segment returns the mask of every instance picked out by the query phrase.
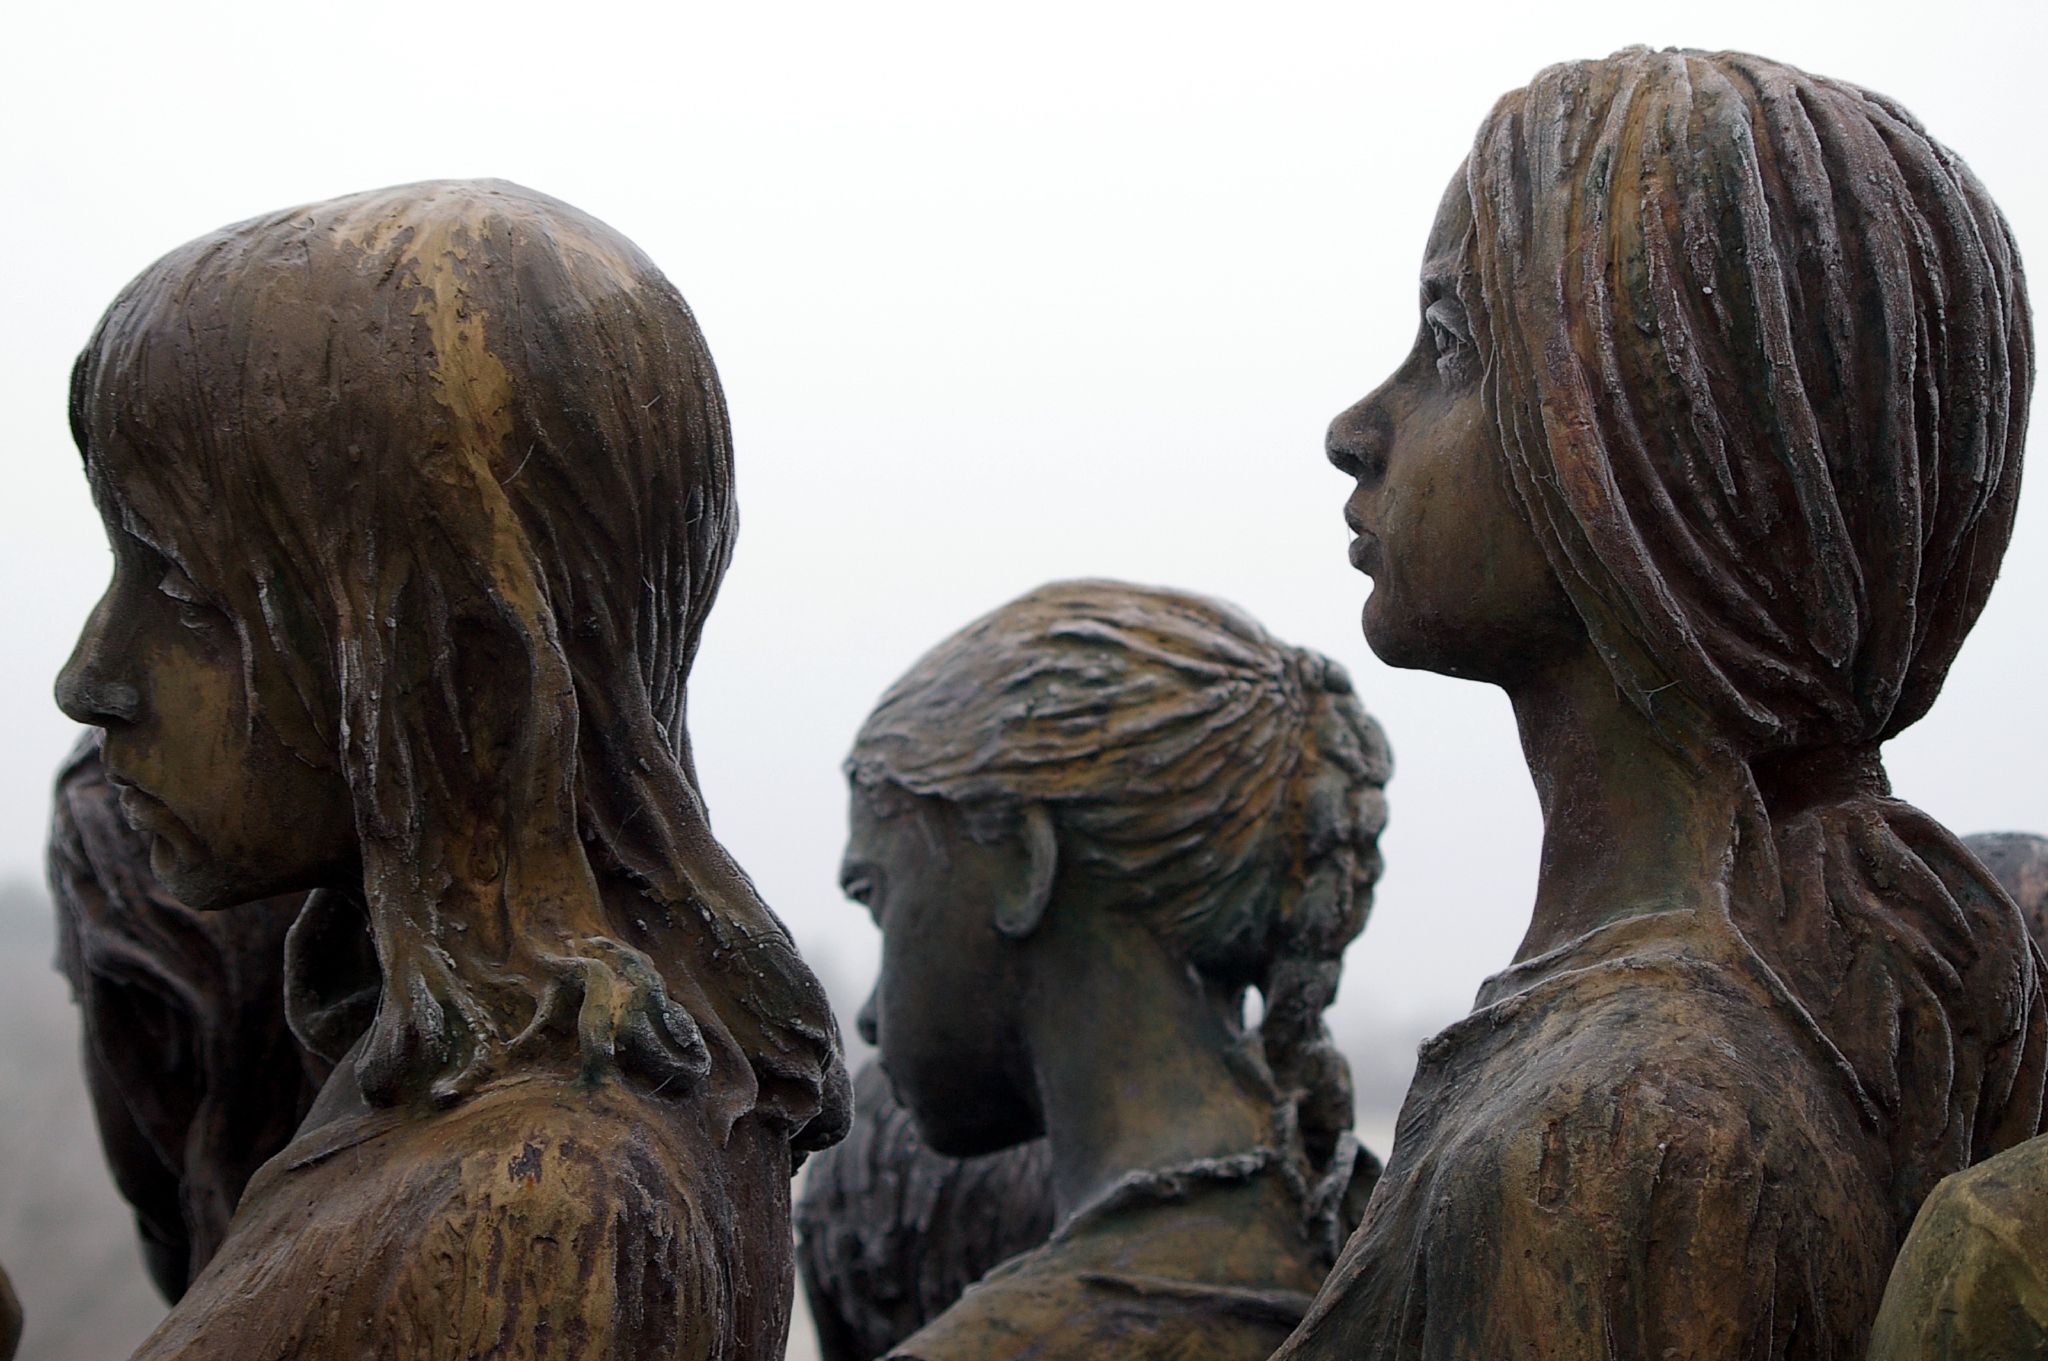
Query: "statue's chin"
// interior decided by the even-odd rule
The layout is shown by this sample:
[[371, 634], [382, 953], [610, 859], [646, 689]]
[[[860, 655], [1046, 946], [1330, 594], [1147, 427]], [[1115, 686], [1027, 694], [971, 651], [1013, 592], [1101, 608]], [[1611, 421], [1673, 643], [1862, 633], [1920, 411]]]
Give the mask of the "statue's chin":
[[248, 899], [224, 896], [225, 885], [221, 883], [217, 865], [203, 860], [196, 867], [184, 847], [171, 837], [156, 829], [148, 829], [150, 867], [157, 880], [184, 905], [195, 910], [210, 911], [225, 908]]
[[1506, 641], [1481, 626], [1464, 627], [1439, 618], [1414, 618], [1380, 607], [1384, 598], [1379, 590], [1367, 599], [1362, 616], [1363, 633], [1370, 648], [1383, 663], [1393, 668], [1426, 671], [1457, 678], [1496, 684], [1505, 684], [1503, 658], [1512, 659], [1516, 654]]
[[1005, 1112], [996, 1108], [1004, 1102], [962, 1100], [945, 1103], [942, 1110], [921, 1111], [912, 1106], [911, 1110], [920, 1135], [933, 1151], [952, 1158], [981, 1157], [1024, 1143], [1043, 1134], [1042, 1124], [1022, 1110]]
[[1387, 596], [1383, 587], [1376, 586], [1362, 607], [1361, 624], [1365, 639], [1376, 656], [1388, 666], [1405, 669], [1438, 670], [1443, 669], [1435, 664], [1420, 632], [1387, 607]]
[[157, 879], [185, 906], [196, 911], [222, 911], [285, 893], [302, 891], [317, 886], [304, 874], [255, 872], [201, 848], [194, 848], [176, 835], [153, 830], [150, 835], [150, 866]]

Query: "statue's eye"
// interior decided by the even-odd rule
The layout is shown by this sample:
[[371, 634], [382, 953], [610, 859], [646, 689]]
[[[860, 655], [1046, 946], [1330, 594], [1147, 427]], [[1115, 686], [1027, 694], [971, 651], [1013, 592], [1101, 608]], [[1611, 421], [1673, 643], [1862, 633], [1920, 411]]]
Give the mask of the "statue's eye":
[[872, 915], [875, 910], [874, 904], [875, 890], [873, 877], [865, 873], [850, 873], [842, 878], [841, 883], [842, 892], [848, 899], [867, 907]]
[[189, 627], [198, 628], [211, 624], [218, 613], [185, 572], [174, 564], [168, 567], [157, 587], [159, 592], [177, 604], [180, 621]]
[[1429, 304], [1424, 313], [1424, 320], [1433, 343], [1439, 372], [1448, 374], [1452, 365], [1459, 365], [1472, 348], [1469, 325], [1462, 306], [1453, 297], [1442, 297]]

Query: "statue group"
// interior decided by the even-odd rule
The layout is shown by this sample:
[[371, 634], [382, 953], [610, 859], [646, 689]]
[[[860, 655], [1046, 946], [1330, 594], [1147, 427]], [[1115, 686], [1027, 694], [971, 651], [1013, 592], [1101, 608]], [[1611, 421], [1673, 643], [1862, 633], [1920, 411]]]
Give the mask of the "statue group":
[[[909, 667], [854, 738], [842, 886], [881, 930], [882, 966], [859, 1026], [879, 1060], [851, 1084], [824, 991], [704, 818], [684, 718], [690, 664], [733, 544], [733, 457], [716, 370], [683, 298], [632, 243], [568, 205], [499, 181], [410, 184], [256, 217], [172, 251], [117, 297], [75, 367], [70, 416], [116, 567], [56, 690], [87, 734], [60, 778], [50, 864], [102, 1142], [170, 1311], [138, 1358], [753, 1358], [783, 1354], [797, 1264], [832, 1361], [1868, 1358], [2048, 1356], [2048, 1008], [2040, 972], [2043, 842], [1961, 839], [1888, 791], [1880, 745], [1925, 714], [1987, 597], [2012, 529], [2032, 371], [2024, 275], [2000, 212], [1963, 163], [1884, 96], [1752, 56], [1638, 49], [1550, 69], [1494, 106], [1452, 179], [1425, 247], [1414, 350], [1330, 429], [1371, 649], [1386, 663], [1496, 684], [1511, 700], [1545, 825], [1529, 931], [1466, 1017], [1425, 1044], [1384, 1164], [1353, 1137], [1350, 1071], [1323, 1021], [1378, 880], [1391, 748], [1339, 667], [1214, 599], [1087, 578], [1044, 586], [969, 624]], [[0, 1355], [19, 1321], [0, 1276]]]

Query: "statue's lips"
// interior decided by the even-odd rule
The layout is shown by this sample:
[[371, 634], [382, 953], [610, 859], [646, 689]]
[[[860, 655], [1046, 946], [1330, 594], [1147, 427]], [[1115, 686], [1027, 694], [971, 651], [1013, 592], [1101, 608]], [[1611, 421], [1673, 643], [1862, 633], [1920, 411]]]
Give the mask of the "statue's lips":
[[1380, 566], [1380, 542], [1372, 535], [1360, 530], [1357, 537], [1352, 540], [1348, 550], [1349, 560], [1354, 569], [1368, 575], [1375, 575]]
[[108, 782], [117, 792], [117, 803], [128, 823], [138, 831], [146, 831], [168, 811], [160, 801], [136, 787], [109, 773]]
[[122, 788], [118, 797], [118, 804], [131, 826], [144, 831], [148, 822], [152, 821], [159, 804], [154, 800], [132, 788]]
[[192, 839], [192, 833], [185, 823], [161, 800], [137, 788], [110, 777], [108, 782], [118, 790], [117, 803], [124, 818], [135, 831], [151, 838], [153, 847], [157, 838], [165, 838], [174, 844], [184, 845]]

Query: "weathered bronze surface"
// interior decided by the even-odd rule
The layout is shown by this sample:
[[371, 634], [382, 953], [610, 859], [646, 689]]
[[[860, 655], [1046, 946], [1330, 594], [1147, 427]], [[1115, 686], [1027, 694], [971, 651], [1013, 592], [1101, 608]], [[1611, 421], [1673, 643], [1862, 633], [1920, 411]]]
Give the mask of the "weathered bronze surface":
[[[1377, 1171], [1352, 1140], [1349, 1072], [1322, 1025], [1346, 944], [1361, 930], [1377, 875], [1389, 751], [1340, 670], [1320, 656], [1280, 644], [1233, 608], [1175, 592], [1088, 580], [1044, 587], [983, 618], [928, 653], [884, 697], [861, 731], [847, 766], [854, 793], [843, 886], [872, 912], [884, 935], [882, 968], [871, 1006], [883, 1067], [932, 1149], [972, 1157], [1045, 1135], [1057, 1224], [1048, 1243], [1001, 1266], [891, 1354], [926, 1361], [1085, 1357], [1264, 1358], [1294, 1323], [1328, 1266], [1353, 1194]], [[1256, 1026], [1244, 1019], [1250, 989], [1265, 1002]]]
[[949, 1158], [928, 1148], [877, 1062], [871, 1062], [855, 1077], [855, 1120], [845, 1140], [810, 1159], [794, 1213], [798, 1234], [797, 1262], [824, 1361], [874, 1361], [942, 1313], [990, 1269], [1043, 1243], [1054, 1226], [1050, 1147], [1041, 1137], [980, 1157]]
[[1989, 870], [2016, 903], [2035, 943], [2048, 952], [2048, 837], [2029, 833], [1977, 833], [1963, 838], [1963, 843]]
[[565, 204], [503, 182], [444, 182], [378, 191], [260, 217], [192, 242], [145, 271], [113, 304], [75, 369], [72, 421], [115, 554], [115, 576], [57, 684], [66, 712], [106, 731], [102, 759], [166, 889], [201, 911], [312, 889], [286, 946], [287, 1009], [296, 1035], [335, 1069], [293, 1142], [252, 1177], [221, 1249], [138, 1355], [155, 1358], [779, 1356], [791, 1298], [788, 1180], [794, 1157], [844, 1131], [850, 1095], [826, 998], [778, 923], [709, 832], [683, 726], [685, 683], [735, 526], [727, 419], [710, 355], [680, 295], [629, 241]]
[[2048, 1355], [2048, 1193], [2048, 1137], [2041, 1136], [1946, 1178], [1924, 1204], [1894, 1267], [1872, 1335], [1868, 1361], [2004, 1361]]
[[81, 1009], [86, 1080], [105, 1153], [118, 1188], [134, 1209], [146, 1265], [163, 1296], [174, 1302], [218, 1248], [248, 1178], [296, 1131], [329, 1067], [299, 1046], [285, 1021], [284, 938], [305, 898], [294, 893], [220, 913], [196, 913], [166, 891], [149, 866], [149, 839], [129, 826], [102, 771], [97, 730], [84, 736], [59, 772], [47, 862], [58, 931], [58, 962]]
[[[2037, 1138], [1943, 1180], [1922, 1208], [1893, 1269], [1873, 1333], [1869, 1361], [1924, 1361], [1928, 1358], [1952, 1358], [1956, 1361], [1999, 1361], [2048, 1355], [2048, 1196], [2048, 1138]], [[2023, 833], [1994, 833], [1963, 838], [2015, 899], [2038, 944], [2048, 949], [2048, 837]]]
[[1382, 659], [1499, 684], [1511, 698], [1546, 825], [1533, 922], [1513, 965], [1484, 984], [1474, 1013], [1425, 1045], [1383, 1180], [1285, 1358], [1858, 1358], [1912, 1214], [1941, 1178], [2039, 1130], [2048, 1039], [2034, 953], [2013, 904], [1947, 830], [1888, 793], [1878, 745], [1925, 713], [1986, 598], [2012, 527], [2031, 374], [2031, 340], [2020, 264], [1999, 212], [1966, 168], [1891, 100], [1752, 56], [1635, 50], [1551, 69], [1495, 106], [1444, 200], [1425, 253], [1417, 345], [1392, 378], [1332, 424], [1328, 454], [1357, 484], [1346, 508], [1354, 564], [1375, 579], [1363, 629]]

